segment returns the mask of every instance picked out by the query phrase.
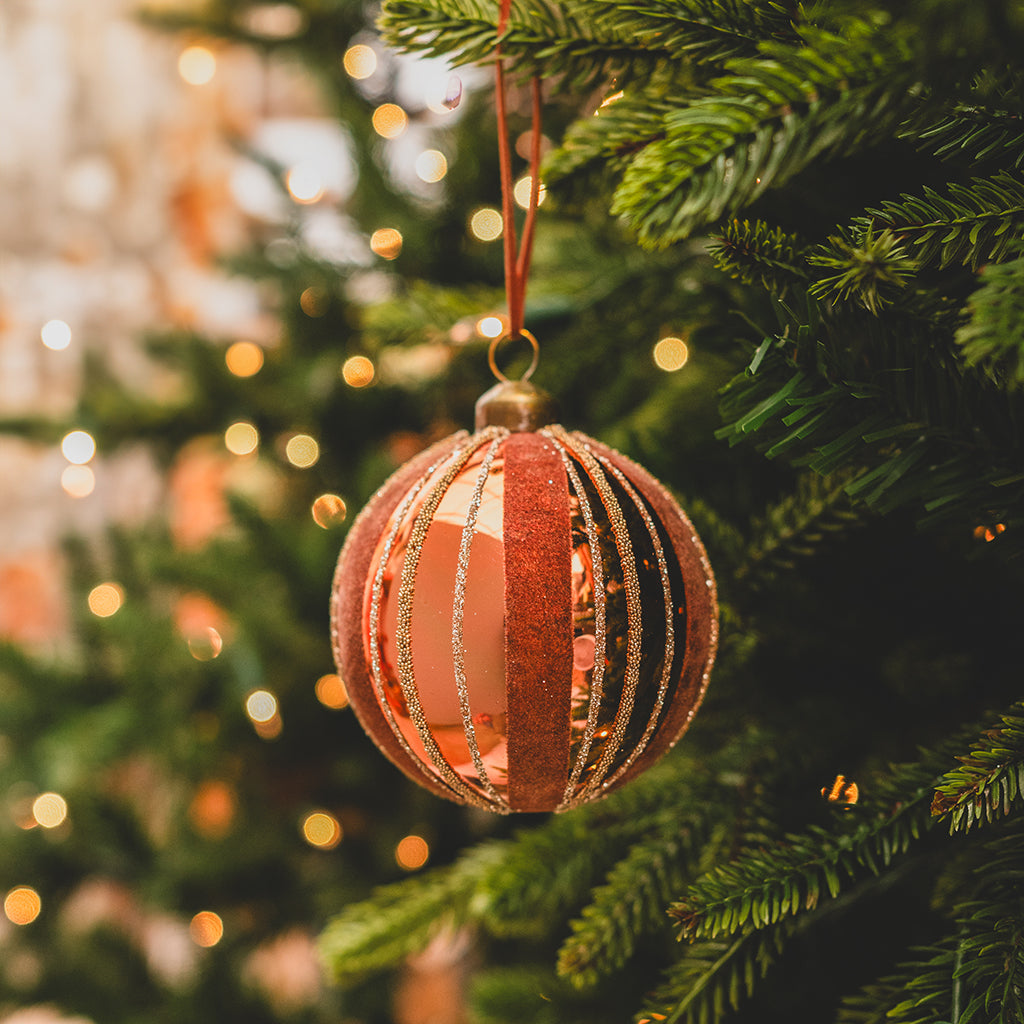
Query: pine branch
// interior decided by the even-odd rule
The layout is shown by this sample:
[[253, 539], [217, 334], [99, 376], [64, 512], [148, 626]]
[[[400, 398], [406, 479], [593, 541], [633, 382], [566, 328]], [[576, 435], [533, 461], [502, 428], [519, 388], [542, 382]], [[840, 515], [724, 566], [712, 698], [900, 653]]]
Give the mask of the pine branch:
[[973, 746], [969, 754], [960, 757], [961, 766], [945, 774], [937, 786], [931, 812], [939, 818], [949, 818], [950, 833], [969, 832], [974, 825], [989, 824], [1008, 815], [1024, 801], [1024, 702], [1019, 702], [1000, 718], [1000, 724], [988, 730]]
[[707, 249], [718, 268], [731, 276], [749, 284], [756, 284], [783, 296], [793, 283], [805, 281], [808, 275], [804, 261], [806, 244], [797, 237], [763, 221], [734, 220], [726, 222], [719, 235], [713, 235]]
[[1011, 390], [1024, 386], [1024, 257], [999, 265], [990, 265], [982, 269], [980, 287], [974, 292], [968, 305], [969, 319], [956, 333], [956, 341], [962, 348], [964, 358], [968, 366], [981, 365], [995, 379]]
[[807, 261], [811, 266], [823, 267], [836, 272], [816, 279], [810, 290], [815, 297], [835, 303], [854, 300], [876, 316], [891, 301], [894, 293], [906, 287], [918, 268], [917, 262], [910, 257], [900, 238], [892, 230], [884, 229], [876, 234], [870, 224], [854, 241], [835, 236], [826, 244], [808, 254]]

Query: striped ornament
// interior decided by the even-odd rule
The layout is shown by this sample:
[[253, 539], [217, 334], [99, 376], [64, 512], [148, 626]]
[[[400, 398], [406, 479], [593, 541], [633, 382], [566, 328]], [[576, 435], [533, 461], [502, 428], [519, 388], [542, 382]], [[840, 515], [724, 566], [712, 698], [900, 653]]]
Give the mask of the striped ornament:
[[410, 777], [442, 797], [499, 813], [564, 810], [606, 795], [652, 765], [678, 740], [694, 715], [706, 689], [717, 640], [717, 607], [713, 576], [705, 552], [689, 520], [661, 485], [641, 467], [587, 436], [550, 425], [537, 430], [489, 426], [451, 436], [406, 464], [383, 486], [355, 521], [339, 558], [332, 595], [332, 635], [336, 661], [361, 724], [387, 756]]

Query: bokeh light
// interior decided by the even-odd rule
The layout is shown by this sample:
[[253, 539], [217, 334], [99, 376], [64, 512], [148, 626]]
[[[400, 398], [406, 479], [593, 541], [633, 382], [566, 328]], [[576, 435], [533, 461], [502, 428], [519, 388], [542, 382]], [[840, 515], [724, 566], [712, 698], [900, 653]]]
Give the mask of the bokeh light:
[[358, 388], [367, 386], [373, 381], [375, 374], [374, 364], [365, 356], [357, 355], [349, 358], [344, 362], [341, 372], [343, 380], [351, 387]]
[[315, 684], [315, 693], [318, 701], [326, 707], [338, 710], [348, 707], [349, 699], [345, 686], [340, 676], [334, 673], [329, 673], [320, 677]]
[[41, 910], [41, 900], [38, 893], [32, 887], [18, 886], [8, 891], [4, 901], [4, 912], [8, 919], [16, 925], [26, 925], [32, 922], [38, 917]]
[[285, 448], [286, 459], [296, 468], [309, 468], [316, 464], [320, 456], [320, 449], [318, 443], [312, 436], [305, 434], [296, 434], [287, 441]]
[[324, 316], [328, 308], [329, 297], [326, 291], [320, 287], [310, 286], [302, 291], [299, 297], [300, 308], [308, 317], [315, 318]]
[[189, 84], [196, 86], [206, 84], [212, 80], [216, 72], [217, 66], [216, 56], [209, 48], [199, 45], [193, 45], [184, 49], [178, 58], [178, 70], [181, 77]]
[[67, 349], [71, 343], [72, 335], [70, 326], [64, 320], [54, 319], [44, 324], [40, 332], [42, 342], [45, 347], [57, 351]]
[[187, 643], [190, 654], [196, 661], [212, 661], [221, 654], [224, 644], [223, 638], [218, 630], [210, 625], [196, 631], [187, 638]]
[[405, 131], [408, 124], [408, 117], [405, 111], [398, 105], [391, 103], [385, 103], [375, 109], [372, 116], [372, 123], [375, 133], [386, 139], [394, 139], [398, 137]]
[[429, 857], [429, 845], [423, 837], [413, 834], [404, 837], [397, 845], [395, 852], [395, 859], [399, 866], [408, 871], [416, 870], [424, 865]]
[[674, 336], [668, 336], [658, 340], [653, 349], [653, 358], [657, 367], [668, 372], [673, 372], [682, 368], [688, 360], [689, 352], [687, 345], [682, 339]]
[[64, 822], [67, 816], [68, 808], [66, 801], [61, 795], [54, 792], [47, 792], [37, 796], [32, 805], [32, 813], [35, 820], [40, 826], [49, 829], [56, 828]]
[[270, 721], [278, 713], [278, 702], [273, 693], [263, 688], [250, 693], [246, 701], [246, 713], [253, 722], [262, 723]]
[[120, 585], [111, 582], [107, 582], [95, 586], [90, 592], [87, 599], [89, 610], [98, 617], [110, 617], [121, 609], [124, 599], [124, 592]]
[[479, 240], [488, 242], [493, 241], [501, 236], [503, 229], [503, 221], [501, 213], [493, 207], [484, 207], [475, 211], [470, 218], [469, 229], [473, 236]]
[[247, 341], [238, 341], [229, 346], [225, 353], [225, 361], [229, 372], [238, 377], [250, 377], [258, 373], [264, 363], [264, 356], [263, 349], [257, 344]]
[[420, 153], [415, 160], [414, 169], [417, 176], [426, 183], [435, 183], [442, 180], [446, 176], [448, 169], [447, 161], [444, 155], [438, 150], [429, 149]]
[[219, 915], [210, 911], [201, 911], [192, 918], [189, 928], [191, 937], [196, 944], [203, 947], [211, 947], [215, 945], [222, 939], [224, 932], [223, 922]]
[[92, 436], [84, 430], [76, 430], [70, 432], [62, 439], [61, 450], [67, 460], [75, 465], [83, 465], [92, 459], [96, 451], [96, 445]]
[[302, 824], [303, 836], [310, 845], [323, 849], [332, 849], [337, 846], [344, 835], [339, 821], [332, 815], [323, 811], [317, 811], [307, 815]]
[[361, 80], [368, 78], [373, 75], [376, 70], [378, 62], [376, 53], [371, 47], [364, 44], [357, 44], [346, 50], [343, 59], [343, 65], [347, 74], [354, 79]]
[[296, 165], [288, 171], [286, 178], [286, 186], [293, 199], [300, 203], [311, 204], [320, 200], [326, 191], [320, 171], [311, 164], [305, 163]]
[[343, 499], [336, 494], [328, 493], [319, 496], [315, 499], [311, 507], [312, 518], [322, 529], [329, 529], [339, 525], [344, 522], [347, 515], [347, 507]]
[[505, 322], [500, 316], [495, 315], [491, 315], [482, 318], [477, 321], [476, 328], [477, 333], [482, 337], [494, 339], [500, 337], [506, 331]]
[[233, 787], [223, 780], [211, 779], [203, 782], [198, 786], [189, 806], [189, 817], [197, 832], [210, 838], [221, 838], [229, 832], [235, 816], [237, 800]]
[[[529, 208], [532, 185], [532, 176], [528, 174], [519, 178], [515, 184], [513, 190], [513, 194], [515, 201], [521, 208], [525, 210]], [[538, 206], [542, 205], [546, 198], [546, 188], [542, 182], [539, 187], [538, 192]]]
[[87, 497], [94, 491], [96, 483], [95, 476], [91, 468], [79, 465], [70, 465], [65, 468], [61, 477], [61, 485], [64, 491], [72, 497], [79, 498]]
[[226, 447], [231, 453], [241, 456], [253, 453], [259, 445], [259, 433], [251, 423], [240, 421], [230, 425], [225, 432], [224, 438]]
[[393, 260], [400, 254], [403, 243], [403, 237], [397, 229], [391, 228], [382, 228], [373, 232], [370, 241], [371, 250], [377, 255], [388, 260]]

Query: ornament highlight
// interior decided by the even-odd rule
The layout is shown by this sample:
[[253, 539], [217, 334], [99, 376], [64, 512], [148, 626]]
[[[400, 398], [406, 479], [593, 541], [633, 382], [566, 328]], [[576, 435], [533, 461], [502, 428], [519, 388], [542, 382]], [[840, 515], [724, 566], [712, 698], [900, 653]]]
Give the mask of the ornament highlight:
[[387, 481], [355, 521], [338, 560], [331, 602], [332, 636], [336, 661], [354, 711], [379, 748], [407, 775], [441, 797], [497, 812], [566, 810], [610, 793], [655, 763], [683, 734], [705, 693], [718, 636], [715, 583], [702, 545], [688, 519], [661, 484], [634, 462], [585, 435], [555, 425], [551, 400], [527, 382], [502, 380], [478, 402], [476, 433], [456, 433], [413, 459]]

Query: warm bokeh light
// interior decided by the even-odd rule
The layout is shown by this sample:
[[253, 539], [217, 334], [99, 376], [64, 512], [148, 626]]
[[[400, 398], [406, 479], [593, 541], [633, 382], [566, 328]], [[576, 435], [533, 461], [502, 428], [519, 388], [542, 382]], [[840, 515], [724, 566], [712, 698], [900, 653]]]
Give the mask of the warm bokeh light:
[[85, 498], [94, 491], [96, 483], [95, 476], [91, 468], [79, 465], [70, 465], [65, 468], [61, 477], [61, 485], [64, 491], [73, 498]]
[[291, 464], [298, 468], [309, 468], [316, 464], [320, 456], [320, 449], [318, 443], [312, 436], [305, 434], [297, 434], [289, 439], [285, 447], [286, 457]]
[[225, 432], [224, 438], [226, 447], [231, 453], [241, 456], [253, 453], [259, 445], [259, 433], [251, 423], [240, 421], [230, 425]]
[[343, 523], [347, 515], [347, 507], [343, 499], [335, 494], [327, 493], [316, 498], [311, 507], [312, 518], [322, 529], [329, 529]]
[[224, 642], [220, 632], [212, 626], [207, 626], [190, 635], [187, 639], [188, 648], [191, 655], [196, 661], [211, 661], [218, 657], [223, 650]]
[[[515, 201], [519, 207], [525, 210], [529, 208], [532, 183], [532, 176], [528, 174], [518, 179], [513, 188], [513, 194]], [[542, 182], [539, 187], [538, 192], [538, 206], [542, 205], [546, 198], [546, 188]]]
[[388, 260], [393, 260], [400, 254], [403, 243], [403, 237], [397, 229], [391, 228], [382, 228], [373, 232], [370, 241], [371, 250], [377, 255]]
[[276, 713], [273, 717], [264, 722], [253, 722], [254, 730], [261, 739], [268, 740], [276, 739], [281, 733], [283, 729], [283, 720], [280, 714]]
[[20, 886], [8, 891], [4, 901], [4, 912], [8, 919], [16, 925], [26, 925], [32, 922], [38, 917], [41, 910], [41, 900], [38, 893], [32, 887]]
[[300, 203], [307, 204], [315, 203], [322, 198], [325, 192], [325, 188], [322, 177], [318, 169], [310, 164], [298, 164], [289, 170], [286, 177], [286, 186], [293, 199]]
[[659, 340], [655, 345], [652, 353], [655, 364], [661, 369], [668, 372], [673, 372], [682, 368], [688, 360], [689, 352], [686, 343], [680, 337], [668, 336]]
[[249, 694], [246, 701], [246, 713], [253, 722], [262, 723], [270, 721], [278, 712], [278, 702], [273, 693], [264, 689], [258, 689]]
[[503, 229], [503, 221], [501, 213], [497, 209], [490, 207], [485, 207], [477, 210], [472, 214], [469, 224], [470, 231], [475, 238], [482, 241], [493, 241], [501, 236]]
[[408, 117], [405, 111], [398, 105], [391, 103], [385, 103], [376, 108], [372, 116], [372, 123], [375, 133], [386, 139], [394, 139], [400, 136], [405, 130], [408, 124]]
[[504, 320], [499, 316], [495, 315], [491, 315], [481, 318], [476, 325], [476, 331], [481, 337], [490, 338], [499, 338], [506, 330]]
[[179, 57], [178, 64], [178, 70], [181, 77], [189, 84], [198, 86], [209, 83], [216, 73], [217, 63], [214, 53], [206, 47], [199, 45], [192, 45], [183, 50]]
[[300, 295], [299, 300], [300, 307], [305, 314], [312, 318], [322, 317], [328, 310], [328, 295], [322, 288], [311, 286], [304, 289]]
[[90, 592], [87, 599], [90, 612], [99, 617], [109, 617], [119, 611], [123, 604], [124, 598], [124, 592], [120, 585], [111, 582], [107, 582], [95, 586]]
[[37, 796], [32, 805], [32, 813], [35, 820], [40, 826], [50, 829], [56, 828], [66, 820], [68, 809], [66, 801], [61, 795], [54, 792], [47, 792]]
[[1006, 531], [1006, 525], [1002, 523], [997, 523], [990, 527], [982, 525], [980, 525], [974, 529], [973, 533], [974, 539], [986, 542], [993, 542], [998, 535]]
[[342, 679], [337, 674], [331, 673], [320, 676], [315, 685], [315, 694], [320, 703], [331, 709], [345, 709], [349, 704], [349, 698]]
[[306, 23], [305, 15], [300, 9], [289, 3], [264, 3], [255, 5], [242, 12], [239, 19], [243, 27], [249, 32], [267, 39], [285, 39], [294, 37], [302, 31]]
[[420, 835], [408, 835], [398, 843], [395, 852], [395, 859], [399, 866], [408, 871], [416, 870], [424, 865], [429, 857], [429, 845]]
[[234, 789], [225, 781], [214, 779], [202, 782], [197, 789], [189, 805], [189, 817], [196, 831], [209, 838], [221, 838], [229, 832], [235, 815], [237, 801]]
[[49, 321], [42, 326], [40, 334], [43, 345], [49, 349], [57, 351], [67, 349], [71, 343], [72, 335], [70, 326], [62, 320], [55, 319]]
[[421, 152], [417, 157], [414, 164], [414, 171], [420, 179], [427, 183], [434, 183], [440, 181], [446, 176], [448, 168], [446, 157], [439, 151], [431, 149]]
[[356, 388], [365, 387], [373, 381], [375, 374], [374, 364], [367, 357], [357, 355], [349, 358], [344, 362], [341, 372], [343, 380], [350, 386]]
[[257, 344], [247, 341], [238, 341], [229, 346], [225, 353], [225, 361], [229, 372], [238, 377], [250, 377], [258, 373], [264, 363], [264, 356], [263, 349]]
[[62, 440], [61, 445], [62, 453], [69, 462], [78, 465], [84, 465], [92, 459], [96, 452], [96, 445], [92, 436], [87, 432], [80, 430], [70, 431]]
[[346, 50], [343, 59], [343, 65], [347, 74], [354, 79], [361, 80], [368, 78], [373, 75], [376, 70], [378, 61], [375, 51], [369, 46], [362, 44], [357, 44]]
[[830, 787], [823, 787], [821, 793], [829, 802], [850, 805], [856, 804], [859, 799], [859, 788], [856, 782], [848, 781], [844, 775], [838, 774]]
[[203, 947], [212, 947], [220, 941], [224, 933], [224, 928], [222, 920], [216, 913], [209, 911], [201, 911], [192, 918], [189, 929], [191, 937], [196, 944]]
[[343, 833], [340, 823], [333, 815], [322, 811], [318, 811], [308, 814], [303, 822], [302, 827], [303, 834], [307, 842], [316, 847], [323, 849], [334, 849], [342, 839]]

